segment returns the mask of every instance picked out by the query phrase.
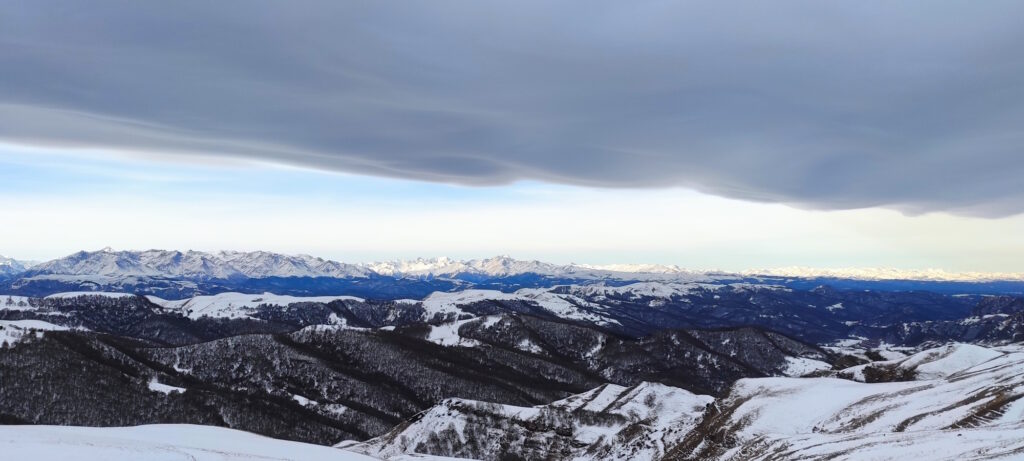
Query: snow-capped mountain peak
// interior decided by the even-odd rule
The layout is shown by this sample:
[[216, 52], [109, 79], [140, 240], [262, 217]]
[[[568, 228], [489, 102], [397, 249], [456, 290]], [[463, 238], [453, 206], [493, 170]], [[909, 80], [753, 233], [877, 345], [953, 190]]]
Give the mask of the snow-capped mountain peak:
[[282, 277], [365, 277], [368, 270], [357, 265], [338, 263], [308, 256], [292, 256], [262, 251], [250, 252], [225, 251], [210, 253], [190, 250], [185, 252], [161, 250], [131, 251], [117, 251], [106, 248], [95, 252], [83, 251], [33, 267], [31, 274], [99, 276], [128, 276], [211, 279]]
[[1024, 273], [957, 273], [934, 269], [920, 270], [876, 269], [818, 269], [799, 267], [743, 271], [738, 273], [693, 271], [674, 265], [642, 264], [555, 264], [534, 260], [521, 260], [505, 255], [479, 259], [461, 260], [445, 257], [422, 258], [365, 263], [345, 263], [307, 255], [288, 255], [265, 251], [220, 251], [212, 253], [189, 250], [184, 252], [163, 250], [123, 251], [107, 247], [96, 251], [81, 251], [68, 256], [32, 266], [0, 256], [0, 274], [10, 275], [27, 271], [31, 275], [182, 278], [199, 280], [292, 277], [362, 278], [374, 276], [401, 278], [444, 278], [469, 280], [508, 277], [529, 274], [555, 279], [649, 281], [704, 281], [745, 278], [827, 278], [871, 280], [958, 281], [969, 282], [1000, 281], [1024, 281]]
[[0, 275], [9, 275], [23, 272], [33, 264], [31, 263], [17, 260], [0, 255]]

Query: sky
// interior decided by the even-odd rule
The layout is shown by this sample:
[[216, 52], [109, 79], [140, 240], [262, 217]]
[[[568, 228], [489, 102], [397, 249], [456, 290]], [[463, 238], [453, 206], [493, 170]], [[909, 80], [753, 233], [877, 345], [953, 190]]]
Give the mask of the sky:
[[0, 204], [7, 219], [0, 229], [0, 255], [47, 260], [86, 248], [254, 250], [312, 254], [352, 262], [423, 256], [484, 257], [499, 254], [555, 262], [676, 264], [690, 268], [732, 270], [789, 266], [935, 268], [957, 271], [1024, 271], [1024, 70], [1021, 2], [664, 2], [515, 2], [413, 1], [177, 2], [173, 3], [42, 1], [7, 3], [0, 15]]

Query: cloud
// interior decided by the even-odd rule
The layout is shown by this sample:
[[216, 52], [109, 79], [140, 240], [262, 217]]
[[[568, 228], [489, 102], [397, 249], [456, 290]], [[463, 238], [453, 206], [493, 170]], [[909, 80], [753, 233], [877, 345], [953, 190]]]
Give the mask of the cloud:
[[192, 155], [223, 155], [355, 173], [477, 185], [503, 184], [524, 179], [602, 187], [687, 187], [727, 197], [830, 209], [884, 206], [914, 213], [938, 210], [997, 217], [1024, 211], [1024, 60], [1018, 59], [1024, 36], [1017, 20], [1024, 12], [1021, 2], [662, 2], [515, 2], [243, 1], [151, 3], [106, 1], [88, 2], [42, 0], [5, 6], [0, 25], [0, 139], [16, 142]]

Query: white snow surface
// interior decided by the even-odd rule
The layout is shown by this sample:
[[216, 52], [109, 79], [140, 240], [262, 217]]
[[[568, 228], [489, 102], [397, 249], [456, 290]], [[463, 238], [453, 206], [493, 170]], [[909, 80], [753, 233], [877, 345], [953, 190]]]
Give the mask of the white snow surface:
[[[684, 440], [688, 431], [695, 428], [711, 403], [718, 410], [709, 430], [725, 435], [729, 442], [723, 452], [713, 452], [700, 459], [740, 461], [759, 460], [817, 460], [821, 459], [889, 461], [915, 459], [943, 461], [964, 460], [1024, 460], [1024, 351], [1024, 343], [990, 348], [961, 344], [954, 344], [922, 351], [894, 362], [920, 371], [916, 381], [867, 384], [838, 378], [755, 378], [739, 380], [725, 397], [718, 400], [661, 385], [646, 383], [629, 388], [609, 384], [544, 406], [523, 407], [450, 399], [423, 413], [420, 418], [366, 443], [347, 443], [348, 449], [389, 459], [414, 455], [410, 450], [442, 430], [452, 430], [461, 438], [472, 432], [482, 443], [500, 439], [510, 428], [544, 427], [535, 420], [558, 410], [564, 415], [585, 412], [620, 415], [627, 421], [640, 421], [643, 436], [625, 441], [616, 437], [624, 427], [616, 424], [592, 426], [569, 417], [572, 445], [579, 448], [569, 459], [656, 459]], [[550, 436], [518, 430], [512, 444], [533, 443], [527, 438]], [[793, 370], [818, 369], [822, 364], [793, 363]]]
[[150, 301], [166, 309], [178, 310], [190, 318], [210, 317], [217, 318], [246, 318], [260, 305], [268, 305], [286, 307], [296, 303], [308, 302], [327, 303], [338, 300], [345, 300], [362, 301], [361, 298], [349, 296], [330, 296], [300, 297], [265, 293], [259, 295], [230, 292], [213, 295], [207, 295], [178, 300], [167, 300], [154, 296], [146, 296]]
[[[991, 428], [860, 434], [806, 434], [777, 438], [767, 437], [732, 450], [720, 459], [724, 461], [766, 461], [770, 460], [807, 461], [831, 460], [842, 461], [904, 461], [908, 460], [947, 461], [971, 460], [1018, 461], [1024, 459], [1024, 424]], [[759, 452], [754, 457], [750, 452]]]
[[31, 334], [31, 330], [36, 330], [36, 336], [42, 336], [44, 331], [64, 331], [69, 330], [69, 328], [38, 320], [0, 320], [0, 343], [7, 342], [10, 347], [27, 338]]
[[722, 429], [731, 435], [744, 450], [733, 453], [736, 459], [869, 459], [873, 460], [922, 459], [947, 460], [980, 448], [991, 457], [965, 459], [1024, 459], [1024, 429], [1021, 418], [1024, 408], [1015, 398], [1024, 395], [1024, 353], [1018, 348], [1000, 350], [957, 344], [921, 352], [902, 361], [908, 366], [927, 367], [917, 381], [869, 384], [833, 378], [759, 378], [738, 380], [726, 398], [716, 404], [730, 412], [729, 422]]
[[18, 460], [132, 461], [244, 461], [370, 461], [374, 458], [335, 448], [275, 439], [240, 431], [217, 427], [190, 425], [148, 425], [144, 426], [105, 428], [63, 426], [0, 426], [0, 449], [3, 459]]
[[17, 310], [21, 311], [34, 310], [35, 308], [31, 306], [31, 298], [29, 297], [12, 295], [0, 295], [0, 310]]
[[813, 372], [827, 370], [831, 369], [831, 365], [825, 362], [808, 358], [800, 357], [786, 357], [787, 364], [783, 372], [784, 376], [795, 377], [803, 376]]
[[863, 371], [867, 367], [893, 367], [915, 371], [917, 380], [944, 378], [962, 370], [981, 364], [1004, 355], [997, 350], [970, 344], [956, 343], [922, 351], [907, 357], [855, 366], [842, 371], [852, 374], [857, 381], [864, 381]]
[[153, 378], [148, 384], [148, 388], [152, 391], [159, 392], [165, 394], [169, 394], [175, 392], [183, 392], [187, 389], [170, 385], [159, 383], [157, 379]]
[[528, 288], [518, 290], [512, 293], [507, 293], [496, 290], [471, 289], [455, 292], [434, 292], [422, 301], [422, 305], [426, 312], [427, 321], [435, 315], [469, 315], [458, 306], [490, 300], [503, 301], [519, 301], [535, 303], [552, 313], [562, 318], [591, 321], [600, 324], [618, 323], [617, 321], [594, 313], [582, 310], [580, 306], [592, 306], [592, 304], [572, 294], [563, 294], [555, 293], [549, 288]]
[[458, 315], [465, 314], [465, 312], [457, 306], [488, 300], [512, 300], [517, 299], [515, 295], [501, 292], [496, 290], [490, 290], [471, 289], [455, 292], [434, 292], [422, 300], [422, 306], [426, 312], [426, 315], [428, 319], [438, 314], [443, 315], [453, 314]]
[[468, 323], [480, 321], [479, 317], [469, 319], [456, 321], [430, 327], [431, 329], [426, 338], [428, 341], [445, 346], [458, 346], [471, 347], [479, 345], [478, 341], [460, 336], [459, 332], [459, 328]]
[[506, 293], [496, 290], [469, 289], [457, 292], [434, 292], [422, 301], [422, 305], [426, 312], [427, 321], [435, 315], [469, 315], [457, 306], [490, 300], [505, 301], [520, 301], [536, 303], [545, 309], [562, 318], [586, 320], [601, 324], [608, 324], [616, 321], [602, 317], [598, 315], [581, 310], [578, 305], [586, 302], [571, 295], [564, 295], [552, 293], [549, 289], [535, 288], [517, 290], [513, 293]]

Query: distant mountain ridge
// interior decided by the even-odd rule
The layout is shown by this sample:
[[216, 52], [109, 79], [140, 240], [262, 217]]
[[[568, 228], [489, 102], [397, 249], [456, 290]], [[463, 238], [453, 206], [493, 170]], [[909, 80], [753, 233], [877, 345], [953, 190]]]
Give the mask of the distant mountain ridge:
[[0, 255], [0, 275], [12, 275], [24, 272], [34, 265], [34, 262], [24, 261], [18, 260]]
[[444, 257], [364, 263], [345, 263], [307, 255], [287, 255], [264, 251], [243, 252], [235, 251], [214, 252], [162, 250], [122, 251], [105, 248], [97, 251], [81, 251], [65, 257], [33, 265], [0, 256], [0, 275], [20, 275], [27, 277], [51, 275], [78, 276], [179, 278], [201, 280], [252, 279], [274, 277], [319, 277], [348, 279], [374, 277], [429, 279], [444, 278], [473, 280], [530, 275], [578, 280], [667, 280], [706, 281], [727, 278], [757, 278], [842, 279], [880, 281], [936, 281], [961, 282], [1024, 281], [1024, 273], [949, 272], [937, 269], [909, 270], [878, 268], [820, 269], [797, 267], [741, 271], [736, 273], [688, 270], [675, 265], [639, 264], [592, 265], [588, 264], [555, 264], [534, 260], [520, 260], [505, 256], [467, 260]]
[[973, 282], [996, 281], [1015, 281], [1024, 280], [1024, 273], [992, 272], [951, 272], [940, 269], [933, 269], [907, 270], [891, 268], [849, 268], [827, 269], [804, 267], [784, 267], [779, 268], [742, 271], [738, 274], [752, 276], [791, 277], [798, 278], [828, 278], [866, 280], [904, 280], [927, 281], [956, 281]]
[[562, 277], [568, 276], [580, 278], [609, 278], [618, 273], [641, 274], [698, 274], [667, 266], [643, 266], [645, 270], [626, 271], [622, 266], [614, 270], [574, 264], [559, 265], [537, 261], [522, 261], [506, 256], [469, 260], [457, 260], [445, 257], [399, 261], [351, 264], [305, 255], [290, 255], [261, 251], [248, 252], [222, 251], [212, 253], [188, 250], [184, 252], [169, 250], [119, 251], [106, 248], [98, 251], [81, 251], [65, 257], [39, 264], [27, 270], [26, 275], [76, 275], [158, 277], [178, 277], [204, 279], [258, 278], [269, 277], [309, 277], [360, 278], [374, 276], [426, 278], [471, 275], [487, 277], [503, 277], [528, 274]]
[[361, 277], [367, 274], [366, 270], [358, 266], [330, 261], [303, 255], [291, 256], [268, 252], [234, 252], [224, 251], [213, 253], [190, 251], [147, 250], [143, 251], [117, 251], [107, 248], [92, 252], [82, 251], [32, 267], [25, 275], [92, 275], [103, 276], [174, 277], [205, 279], [255, 278], [276, 276], [281, 277]]

